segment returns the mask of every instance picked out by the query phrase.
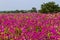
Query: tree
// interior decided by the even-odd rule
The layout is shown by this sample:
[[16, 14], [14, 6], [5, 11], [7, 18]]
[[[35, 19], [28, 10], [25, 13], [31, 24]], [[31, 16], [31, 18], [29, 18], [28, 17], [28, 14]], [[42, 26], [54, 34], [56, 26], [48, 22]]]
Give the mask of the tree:
[[34, 7], [32, 7], [31, 12], [37, 12], [36, 8]]
[[58, 4], [55, 4], [55, 2], [50, 2], [46, 3], [43, 3], [41, 6], [41, 10], [38, 11], [44, 13], [48, 13], [51, 12], [49, 13], [58, 12], [60, 11], [60, 8]]
[[19, 12], [23, 13], [27, 13], [27, 11], [25, 10], [20, 10]]
[[19, 13], [19, 10], [15, 10], [15, 13]]
[[27, 10], [27, 12], [31, 12], [31, 10]]

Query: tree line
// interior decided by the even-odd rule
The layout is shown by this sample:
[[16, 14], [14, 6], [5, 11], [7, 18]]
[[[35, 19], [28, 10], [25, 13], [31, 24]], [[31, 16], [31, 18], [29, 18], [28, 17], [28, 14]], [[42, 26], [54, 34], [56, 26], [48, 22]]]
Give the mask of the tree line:
[[41, 9], [39, 10], [38, 10], [34, 7], [33, 6], [31, 10], [21, 10], [9, 11], [0, 11], [0, 13], [21, 13], [19, 12], [23, 13], [27, 13], [30, 12], [30, 13], [34, 12], [38, 13], [36, 12], [43, 13], [55, 13], [60, 12], [60, 6], [54, 2], [47, 2], [49, 3], [44, 3], [41, 5]]

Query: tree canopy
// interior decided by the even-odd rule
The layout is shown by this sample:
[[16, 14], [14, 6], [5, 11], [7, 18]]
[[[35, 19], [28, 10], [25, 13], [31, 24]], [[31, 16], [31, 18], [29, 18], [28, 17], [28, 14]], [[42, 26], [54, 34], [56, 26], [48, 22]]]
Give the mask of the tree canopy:
[[50, 2], [46, 3], [43, 3], [41, 6], [41, 10], [39, 10], [40, 12], [45, 13], [49, 13], [50, 12], [51, 13], [56, 12], [60, 12], [60, 8], [58, 4], [55, 4], [55, 2]]

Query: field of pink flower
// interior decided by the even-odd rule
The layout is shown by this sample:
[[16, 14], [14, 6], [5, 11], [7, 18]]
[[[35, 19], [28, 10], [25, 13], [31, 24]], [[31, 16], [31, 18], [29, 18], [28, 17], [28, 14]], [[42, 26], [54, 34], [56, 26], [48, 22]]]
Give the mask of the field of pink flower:
[[33, 13], [28, 13], [22, 14], [24, 13], [20, 14], [16, 13], [18, 14], [0, 14], [0, 40], [60, 40], [60, 14], [59, 13], [55, 14], [47, 14]]

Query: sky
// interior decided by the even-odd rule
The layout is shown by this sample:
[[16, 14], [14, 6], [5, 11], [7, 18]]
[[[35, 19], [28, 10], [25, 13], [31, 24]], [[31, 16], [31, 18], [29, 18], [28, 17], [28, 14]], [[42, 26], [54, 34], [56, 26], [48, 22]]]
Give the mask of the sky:
[[11, 10], [29, 10], [33, 7], [37, 7], [35, 8], [40, 9], [41, 5], [42, 4], [48, 2], [53, 1], [60, 5], [60, 0], [0, 0], [0, 11]]

